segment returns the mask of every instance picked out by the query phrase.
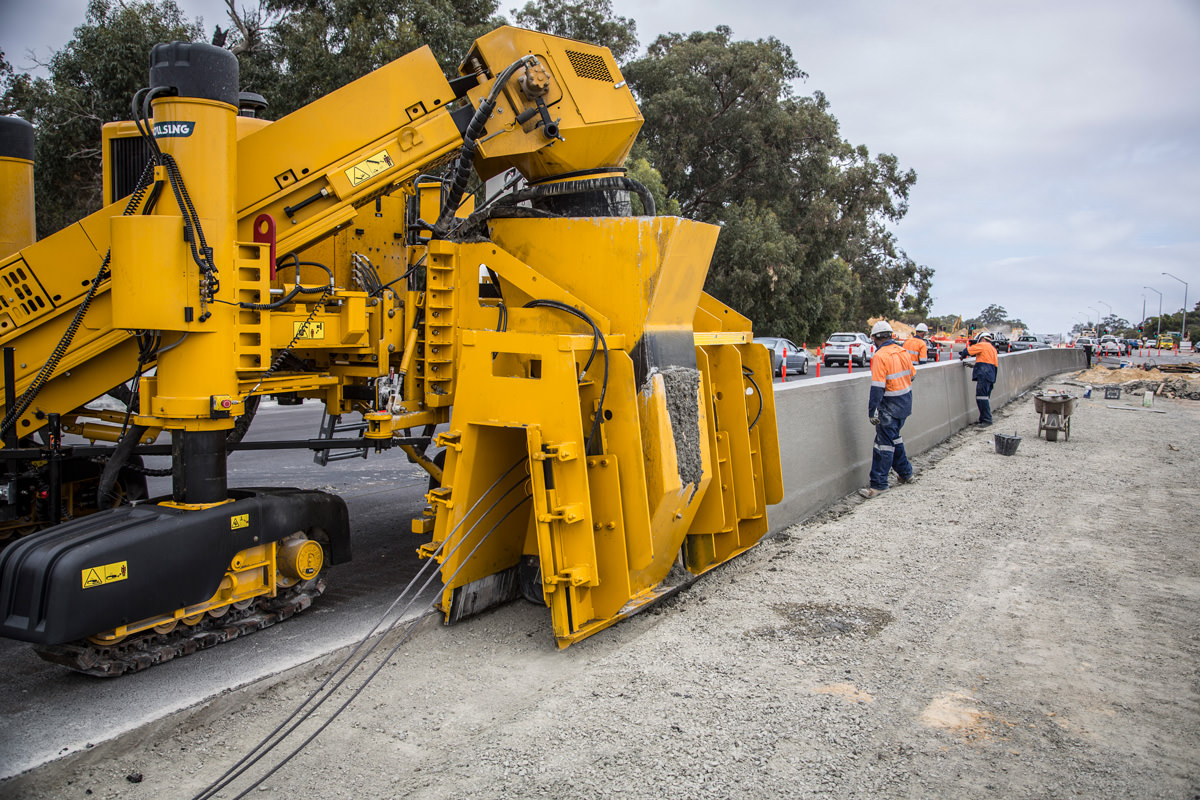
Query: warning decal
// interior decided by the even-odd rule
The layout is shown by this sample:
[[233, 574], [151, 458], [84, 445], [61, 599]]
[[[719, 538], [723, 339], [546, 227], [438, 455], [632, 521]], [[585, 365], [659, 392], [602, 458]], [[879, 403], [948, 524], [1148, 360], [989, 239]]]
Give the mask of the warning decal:
[[309, 321], [308, 323], [298, 322], [293, 322], [293, 334], [296, 339], [323, 340], [325, 337], [325, 323], [320, 321]]
[[86, 589], [126, 580], [128, 576], [127, 560], [102, 566], [93, 567], [82, 570], [82, 588]]
[[345, 173], [352, 186], [357, 186], [375, 176], [390, 169], [394, 166], [394, 162], [387, 150], [383, 150], [378, 153], [369, 157], [346, 170]]
[[231, 516], [231, 530], [236, 530], [249, 527], [249, 513], [244, 514]]

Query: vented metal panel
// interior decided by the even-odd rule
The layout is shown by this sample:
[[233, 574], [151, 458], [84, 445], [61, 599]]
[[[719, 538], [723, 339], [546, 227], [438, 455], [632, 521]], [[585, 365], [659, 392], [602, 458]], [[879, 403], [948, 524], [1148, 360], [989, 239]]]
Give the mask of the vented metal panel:
[[151, 156], [150, 145], [140, 136], [122, 138], [111, 139], [111, 147], [112, 195], [107, 202], [115, 202], [133, 193], [138, 179]]
[[565, 50], [566, 54], [577, 76], [584, 78], [609, 82], [613, 82], [613, 77], [602, 57], [594, 54], [570, 50]]

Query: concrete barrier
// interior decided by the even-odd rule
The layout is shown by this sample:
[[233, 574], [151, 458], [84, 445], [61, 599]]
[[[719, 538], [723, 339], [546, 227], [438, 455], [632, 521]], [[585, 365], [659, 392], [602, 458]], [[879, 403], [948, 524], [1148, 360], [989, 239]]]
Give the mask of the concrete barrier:
[[[870, 373], [848, 375], [840, 373], [795, 383], [774, 385], [785, 493], [783, 502], [770, 508], [771, 531], [779, 531], [823, 509], [868, 483], [874, 429], [867, 419]], [[913, 382], [914, 409], [902, 432], [908, 454], [916, 455], [933, 447], [978, 418], [970, 369], [957, 359], [921, 365]], [[1084, 368], [1084, 353], [1074, 349], [1042, 349], [1000, 355], [997, 381], [991, 397], [993, 410], [1000, 408], [1047, 376]]]

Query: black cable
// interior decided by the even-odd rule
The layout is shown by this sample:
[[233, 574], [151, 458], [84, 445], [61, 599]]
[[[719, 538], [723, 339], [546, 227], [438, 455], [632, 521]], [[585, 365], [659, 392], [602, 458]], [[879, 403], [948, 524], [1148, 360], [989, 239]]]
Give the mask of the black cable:
[[[586, 445], [586, 451], [588, 455], [600, 455], [598, 435], [600, 423], [603, 416], [605, 399], [609, 377], [609, 354], [605, 338], [594, 321], [583, 311], [565, 303], [548, 299], [534, 299], [525, 304], [524, 308], [543, 307], [555, 309], [574, 315], [590, 325], [593, 331], [594, 338], [592, 356], [595, 356], [595, 343], [598, 342], [603, 349], [604, 365], [604, 372], [600, 395], [593, 421], [592, 429], [588, 437]], [[590, 357], [587, 363], [581, 372], [581, 379], [592, 362]]]
[[382, 285], [378, 291], [380, 297], [382, 292], [394, 284], [409, 277], [424, 264], [427, 254], [423, 254], [413, 266], [400, 276], [387, 283]]
[[645, 185], [634, 179], [626, 176], [612, 176], [601, 178], [591, 178], [559, 183], [534, 185], [508, 195], [502, 198], [504, 205], [515, 205], [525, 201], [543, 198], [616, 189], [635, 192], [643, 202], [644, 216], [656, 216], [656, 208], [653, 196]]
[[[278, 262], [288, 258], [294, 259], [292, 264], [281, 264], [277, 262], [276, 270], [295, 267], [297, 282], [289, 292], [276, 300], [266, 303], [258, 303], [240, 302], [236, 304], [239, 308], [251, 310], [262, 311], [276, 310], [291, 302], [298, 294], [320, 294], [324, 295], [329, 292], [334, 280], [332, 271], [325, 265], [319, 262], [301, 261], [297, 254], [293, 251], [280, 258]], [[327, 285], [312, 287], [302, 286], [299, 282], [299, 269], [302, 265], [322, 268], [329, 276], [331, 282]]]
[[[28, 409], [49, 379], [68, 350], [103, 280], [109, 277], [111, 249], [106, 254], [96, 275], [63, 335], [31, 383], [11, 409], [7, 409], [3, 421], [0, 425], [0, 438], [10, 430]], [[129, 217], [133, 214], [144, 196], [153, 172], [153, 162], [148, 162], [139, 178], [134, 192], [130, 197], [122, 214]]]
[[743, 364], [743, 368], [744, 377], [750, 381], [754, 388], [759, 399], [759, 407], [758, 412], [748, 427], [748, 431], [753, 429], [760, 417], [764, 409], [764, 400], [761, 389], [753, 377], [753, 370]]
[[[324, 680], [290, 715], [256, 745], [252, 750], [196, 796], [193, 800], [207, 800], [226, 787], [278, 746], [333, 695], [380, 645], [388, 632], [401, 622], [417, 597], [428, 587], [432, 574], [420, 588], [414, 592], [408, 603], [369, 648], [355, 662], [355, 657], [383, 625], [385, 621], [426, 571], [439, 562], [438, 557], [447, 542], [471, 516], [479, 505], [516, 469], [529, 461], [527, 456], [517, 460], [485, 490], [425, 562], [417, 573], [383, 613], [370, 631], [361, 638], [354, 648]], [[513, 489], [524, 484], [523, 480], [515, 483], [484, 511], [473, 526], [463, 535], [446, 556], [451, 558], [467, 539], [476, 526], [480, 524]], [[305, 712], [304, 708], [314, 701], [324, 691], [326, 695]], [[335, 683], [334, 678], [348, 666], [352, 660], [353, 664]], [[275, 742], [270, 741], [282, 732], [282, 736]], [[268, 778], [270, 773], [258, 781], [255, 786]], [[283, 763], [293, 757], [293, 752]]]
[[[293, 750], [284, 757], [282, 761], [245, 789], [234, 797], [234, 800], [241, 800], [286, 765], [309, 744], [335, 721], [346, 708], [357, 698], [392, 659], [401, 646], [405, 644], [420, 620], [414, 619], [404, 634], [384, 656], [376, 667], [364, 678], [363, 682], [321, 725]], [[530, 496], [525, 495], [490, 528], [470, 552], [450, 578], [453, 581], [479, 549], [503, 522], [530, 500]]]
[[519, 68], [538, 64], [535, 56], [525, 55], [515, 61], [507, 67], [497, 76], [487, 97], [482, 101], [472, 117], [463, 136], [464, 141], [451, 172], [449, 190], [438, 219], [432, 229], [433, 238], [443, 238], [447, 233], [459, 206], [474, 166], [474, 157], [478, 139], [483, 132], [486, 123], [495, 108], [497, 97]]
[[297, 329], [293, 337], [286, 347], [282, 349], [265, 372], [259, 378], [256, 384], [246, 395], [252, 395], [283, 363], [290, 354], [292, 349], [310, 323], [323, 307], [331, 287], [327, 286], [323, 288], [322, 296], [317, 301], [306, 319]]

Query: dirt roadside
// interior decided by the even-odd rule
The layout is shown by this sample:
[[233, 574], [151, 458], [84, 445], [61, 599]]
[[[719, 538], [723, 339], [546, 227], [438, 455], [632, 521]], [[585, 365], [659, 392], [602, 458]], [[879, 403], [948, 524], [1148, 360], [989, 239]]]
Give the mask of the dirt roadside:
[[[867, 502], [854, 497], [717, 570], [671, 601], [562, 652], [555, 651], [544, 610], [519, 602], [459, 626], [424, 630], [320, 737], [264, 784], [253, 796], [464, 798], [596, 797], [657, 798], [898, 797], [1071, 797], [1195, 798], [1200, 796], [1200, 510], [1195, 496], [1200, 444], [1200, 403], [1156, 398], [1151, 412], [1136, 398], [1106, 400], [1096, 391], [1074, 414], [1069, 442], [1036, 439], [1037, 419], [1029, 394], [1004, 408], [992, 429], [968, 429], [917, 460], [920, 480]], [[200, 791], [285, 717], [326, 674], [332, 661], [298, 668], [278, 681], [228, 695], [155, 726], [1, 784], [0, 796], [28, 798], [186, 798]], [[992, 432], [1024, 436], [1011, 458], [995, 454]]]

